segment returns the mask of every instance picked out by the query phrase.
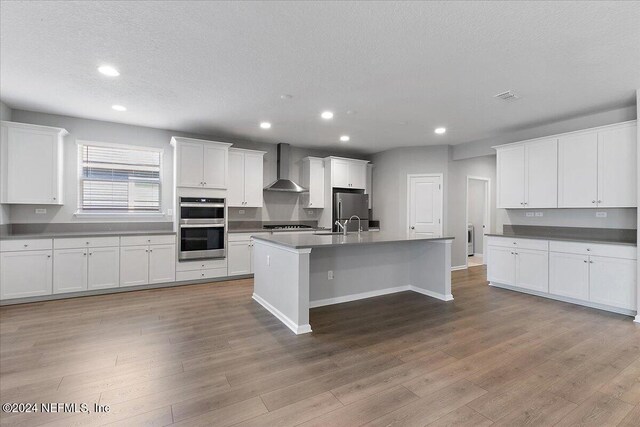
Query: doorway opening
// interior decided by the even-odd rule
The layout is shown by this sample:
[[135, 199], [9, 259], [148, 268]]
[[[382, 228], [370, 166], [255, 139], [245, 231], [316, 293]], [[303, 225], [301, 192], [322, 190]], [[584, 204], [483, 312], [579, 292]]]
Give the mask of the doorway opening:
[[485, 177], [467, 176], [466, 195], [466, 219], [465, 223], [466, 235], [466, 264], [467, 268], [486, 264], [486, 241], [485, 234], [490, 233], [491, 216], [490, 203], [490, 179]]

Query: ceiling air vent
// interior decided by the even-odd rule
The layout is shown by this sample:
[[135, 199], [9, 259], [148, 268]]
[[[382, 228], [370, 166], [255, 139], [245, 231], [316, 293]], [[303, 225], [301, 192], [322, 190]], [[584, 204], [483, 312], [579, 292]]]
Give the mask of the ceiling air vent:
[[510, 90], [504, 92], [494, 95], [494, 99], [495, 98], [505, 101], [514, 101], [520, 98], [514, 93]]

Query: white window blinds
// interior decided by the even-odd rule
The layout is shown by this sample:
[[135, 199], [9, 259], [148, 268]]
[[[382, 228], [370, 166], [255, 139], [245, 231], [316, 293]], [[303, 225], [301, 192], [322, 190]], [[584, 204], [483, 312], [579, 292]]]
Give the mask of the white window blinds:
[[98, 145], [83, 144], [79, 146], [82, 166], [80, 181], [80, 195], [79, 206], [81, 211], [86, 212], [160, 212], [160, 184], [161, 152], [127, 147], [118, 147]]

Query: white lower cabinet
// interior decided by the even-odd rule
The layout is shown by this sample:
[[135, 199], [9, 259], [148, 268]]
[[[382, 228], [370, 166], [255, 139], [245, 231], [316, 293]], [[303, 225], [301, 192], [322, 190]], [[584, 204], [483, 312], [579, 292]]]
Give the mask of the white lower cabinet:
[[102, 248], [90, 248], [88, 258], [88, 270], [87, 289], [90, 290], [116, 288], [120, 286], [119, 271], [119, 247], [106, 247]]
[[636, 309], [636, 272], [637, 264], [635, 260], [614, 258], [595, 256], [590, 256], [589, 265], [589, 270], [590, 278], [589, 287], [590, 301], [596, 303], [633, 310]]
[[53, 278], [53, 294], [72, 292], [78, 292], [87, 290], [88, 267], [87, 256], [88, 250], [85, 248], [76, 248], [74, 249], [62, 249], [54, 251]]
[[252, 273], [252, 240], [247, 240], [245, 241], [230, 241], [228, 245], [228, 275], [230, 276], [250, 274]]
[[120, 247], [120, 286], [135, 286], [149, 284], [172, 282], [176, 280], [175, 263], [175, 244], [163, 244], [161, 245], [126, 246]]
[[589, 298], [589, 272], [588, 255], [554, 252], [550, 252], [549, 257], [549, 293], [555, 295], [578, 299], [587, 301]]
[[48, 295], [52, 294], [52, 250], [38, 250], [34, 251], [26, 251], [4, 252], [0, 253], [0, 299], [21, 298]]
[[515, 251], [516, 267], [516, 285], [523, 288], [541, 292], [548, 292], [548, 271], [549, 267], [547, 251], [523, 249], [520, 248]]
[[549, 249], [544, 250], [541, 240], [510, 239], [488, 236], [488, 280], [495, 285], [505, 285], [526, 290], [535, 291], [539, 294], [554, 297], [570, 298], [572, 302], [620, 312], [632, 312], [637, 309], [636, 291], [637, 275], [636, 247], [619, 245], [554, 241], [546, 242]]

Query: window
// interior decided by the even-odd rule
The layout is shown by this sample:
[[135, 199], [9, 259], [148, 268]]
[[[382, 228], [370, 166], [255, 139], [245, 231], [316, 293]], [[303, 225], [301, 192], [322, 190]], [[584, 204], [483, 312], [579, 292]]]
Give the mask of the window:
[[81, 164], [79, 198], [79, 211], [85, 213], [105, 213], [109, 212], [118, 213], [134, 213], [138, 212], [159, 213], [161, 205], [160, 201], [161, 173], [161, 150], [154, 150], [137, 147], [91, 143], [81, 143], [79, 147], [79, 155]]

